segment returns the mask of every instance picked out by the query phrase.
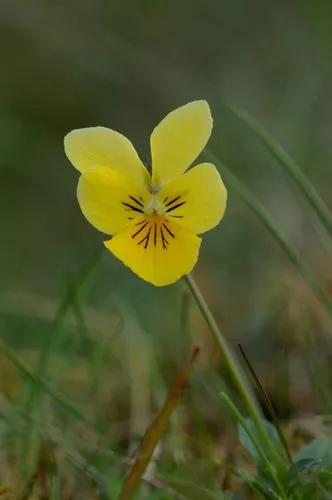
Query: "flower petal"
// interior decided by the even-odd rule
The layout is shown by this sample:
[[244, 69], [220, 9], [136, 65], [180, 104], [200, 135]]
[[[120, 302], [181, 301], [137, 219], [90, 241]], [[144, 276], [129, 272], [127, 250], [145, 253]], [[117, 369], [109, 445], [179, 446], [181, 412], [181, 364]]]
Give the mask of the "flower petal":
[[184, 172], [193, 162], [204, 148], [210, 136], [213, 123], [208, 102], [201, 100], [189, 103], [179, 108], [167, 115], [153, 131], [151, 137], [152, 170], [153, 174], [152, 179], [154, 186], [164, 185], [168, 182]]
[[163, 189], [159, 195], [159, 199], [166, 205], [167, 210], [167, 216], [176, 219], [178, 224], [186, 227], [192, 231], [198, 234], [202, 233], [211, 229], [219, 223], [223, 216], [225, 211], [227, 198], [227, 192], [219, 173], [213, 164], [203, 163], [192, 168], [186, 173], [170, 183]]
[[144, 184], [137, 177], [128, 175], [116, 169], [105, 167], [87, 171], [80, 176], [77, 193], [80, 206], [84, 215], [91, 224], [99, 230], [108, 234], [114, 234], [120, 231], [125, 227], [139, 215], [143, 214], [143, 210], [144, 204], [150, 195], [147, 191]]
[[74, 130], [67, 134], [64, 140], [65, 151], [68, 158], [75, 168], [77, 168], [82, 173], [92, 168], [101, 167], [108, 167], [143, 178], [149, 181], [149, 175], [146, 169], [142, 163], [132, 143], [123, 135], [113, 130], [103, 127], [93, 127]]
[[172, 221], [166, 222], [158, 216], [151, 216], [137, 220], [110, 240], [105, 242], [106, 247], [127, 266], [141, 278], [157, 286], [164, 286], [172, 283], [191, 271], [197, 261], [201, 239], [192, 232]]

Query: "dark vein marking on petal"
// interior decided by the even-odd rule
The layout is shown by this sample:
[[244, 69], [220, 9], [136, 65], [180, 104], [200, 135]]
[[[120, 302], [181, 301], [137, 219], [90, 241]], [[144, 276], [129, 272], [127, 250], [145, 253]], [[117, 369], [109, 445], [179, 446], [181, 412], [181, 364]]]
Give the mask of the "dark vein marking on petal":
[[157, 225], [158, 224], [154, 223], [154, 246], [158, 245], [157, 244]]
[[144, 208], [144, 205], [138, 200], [134, 197], [130, 195], [129, 194], [129, 198], [140, 206], [140, 207]]
[[128, 203], [124, 202], [122, 202], [122, 204], [132, 210], [137, 212], [144, 213], [141, 209], [134, 206]]
[[[148, 231], [146, 235], [136, 244], [139, 245], [145, 241], [148, 243], [151, 230], [151, 226], [150, 226]], [[144, 247], [145, 248], [147, 247], [147, 243]]]
[[146, 239], [147, 237], [146, 242], [144, 248], [146, 249], [148, 245], [150, 236], [151, 229], [151, 225], [148, 232]]
[[146, 219], [142, 219], [144, 220], [140, 221], [137, 223], [135, 224], [138, 226], [142, 224], [146, 221]]
[[148, 221], [146, 221], [146, 223], [139, 228], [135, 233], [135, 234], [132, 235], [132, 238], [134, 238], [148, 225]]
[[183, 216], [181, 215], [175, 215], [169, 214], [170, 217], [177, 218], [183, 218]]
[[170, 212], [180, 207], [186, 203], [185, 201], [182, 202], [177, 204], [167, 210], [167, 212]]
[[181, 195], [180, 195], [176, 197], [170, 201], [166, 204], [167, 207], [171, 205], [175, 202], [179, 200], [181, 197]]
[[165, 223], [163, 223], [163, 226], [173, 239], [174, 237], [175, 239], [175, 236], [173, 232], [167, 227]]
[[167, 203], [166, 202], [168, 198], [168, 197], [167, 195], [163, 201], [163, 203]]
[[161, 236], [163, 248], [166, 249], [167, 247], [168, 242], [164, 235], [162, 228], [161, 226], [160, 228]]

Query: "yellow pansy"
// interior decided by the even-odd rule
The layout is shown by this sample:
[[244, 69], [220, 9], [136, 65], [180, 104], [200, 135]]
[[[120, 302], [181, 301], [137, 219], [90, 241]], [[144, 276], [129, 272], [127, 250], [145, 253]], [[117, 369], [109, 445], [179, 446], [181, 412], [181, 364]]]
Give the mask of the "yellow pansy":
[[105, 246], [117, 257], [143, 279], [157, 286], [169, 285], [192, 270], [197, 260], [201, 239], [198, 235], [211, 229], [219, 223], [225, 211], [227, 194], [219, 173], [211, 163], [202, 163], [188, 170], [207, 143], [211, 133], [213, 123], [208, 103], [202, 100], [189, 103], [168, 114], [153, 131], [151, 137], [152, 174], [145, 168], [131, 142], [120, 133], [104, 127], [94, 127], [74, 130], [65, 137], [65, 151], [70, 161], [81, 173], [77, 191], [80, 207], [87, 220], [100, 231], [113, 236], [105, 242]]

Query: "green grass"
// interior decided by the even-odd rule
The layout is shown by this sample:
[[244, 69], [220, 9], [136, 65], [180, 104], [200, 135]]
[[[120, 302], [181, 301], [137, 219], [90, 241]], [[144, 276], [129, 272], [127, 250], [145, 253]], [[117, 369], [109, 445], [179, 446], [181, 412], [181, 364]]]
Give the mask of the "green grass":
[[[244, 2], [165, 2], [161, 0], [121, 3], [100, 0], [90, 5], [74, 1], [68, 5], [36, 0], [33, 5], [10, 3], [0, 13], [3, 66], [0, 123], [0, 267], [0, 417], [1, 449], [0, 499], [118, 499], [147, 430], [151, 430], [193, 346], [201, 347], [187, 386], [153, 441], [154, 451], [133, 495], [139, 500], [254, 499], [326, 500], [332, 496], [331, 411], [332, 252], [330, 115], [331, 4], [276, 2], [267, 6]], [[75, 196], [77, 175], [66, 163], [61, 139], [72, 128], [101, 124], [121, 131], [133, 141], [145, 163], [149, 164], [149, 134], [161, 117], [178, 105], [205, 97], [212, 107], [214, 130], [206, 157], [217, 165], [228, 189], [229, 201], [225, 218], [219, 227], [203, 236], [200, 259], [194, 273], [199, 289], [191, 282], [193, 296], [184, 281], [159, 290], [144, 283], [102, 249], [103, 236], [89, 227], [79, 210]], [[252, 379], [237, 347], [242, 345], [263, 388]], [[266, 406], [265, 393], [275, 411], [274, 417]], [[227, 109], [220, 102], [237, 103]]]
[[[182, 415], [172, 406], [158, 436], [151, 423], [165, 388], [165, 382], [153, 374], [161, 369], [153, 363], [149, 366], [125, 350], [141, 351], [126, 341], [125, 327], [142, 329], [143, 322], [119, 302], [117, 306], [121, 319], [119, 326], [102, 337], [92, 331], [85, 304], [89, 287], [98, 286], [92, 278], [104, 264], [99, 251], [78, 274], [55, 312], [55, 316], [39, 324], [42, 340], [34, 363], [23, 360], [28, 355], [3, 340], [1, 346], [3, 362], [9, 373], [3, 383], [7, 391], [7, 411], [3, 413], [3, 442], [12, 443], [12, 449], [17, 451], [7, 456], [5, 447], [3, 458], [7, 468], [18, 477], [14, 484], [6, 484], [21, 500], [43, 494], [55, 499], [64, 497], [71, 487], [77, 497], [82, 494], [94, 498], [112, 499], [119, 495], [132, 462], [129, 443], [140, 436], [131, 435], [131, 430], [138, 426], [132, 415], [145, 417], [140, 429], [151, 427], [154, 443], [149, 456], [143, 459], [154, 464], [152, 469], [142, 468], [135, 480], [135, 488], [124, 489], [121, 498], [214, 498], [233, 498], [237, 489], [266, 498], [292, 499], [309, 498], [324, 498], [330, 490], [330, 468], [332, 458], [326, 451], [325, 441], [317, 441], [317, 447], [297, 452], [293, 449], [289, 432], [264, 420], [246, 380], [241, 381], [242, 369], [227, 347], [213, 316], [195, 283], [189, 276], [188, 283], [193, 299], [178, 286], [174, 288], [174, 297], [183, 303], [178, 309], [178, 326], [187, 337], [186, 345], [190, 345], [192, 335], [197, 335], [203, 326], [192, 328], [191, 316], [197, 317], [192, 300], [196, 302], [221, 351], [214, 354], [225, 364], [223, 371], [204, 363], [190, 383], [188, 402], [183, 395]], [[238, 194], [279, 245], [329, 316], [332, 310], [329, 295], [320, 285], [319, 278], [287, 238], [271, 215], [243, 183], [210, 152], [209, 157], [220, 169], [229, 187]], [[228, 454], [214, 445], [201, 407], [192, 414], [198, 390], [200, 402], [211, 396], [202, 390], [201, 377], [211, 383], [216, 397], [224, 383], [231, 397], [223, 393], [222, 398], [238, 427], [237, 450]], [[137, 366], [131, 367], [129, 372], [146, 381], [146, 386], [139, 385], [140, 393], [130, 398], [110, 399], [108, 394], [131, 390], [131, 380], [126, 379], [126, 359], [131, 359]], [[125, 399], [133, 406], [123, 410], [129, 416], [122, 431], [119, 419], [109, 417]], [[144, 391], [152, 396], [151, 388], [159, 392], [149, 413], [144, 415]], [[195, 480], [195, 469], [199, 475], [201, 466], [196, 453], [200, 446], [204, 459], [204, 478], [197, 484]], [[314, 384], [319, 384], [323, 377], [311, 361], [307, 368]], [[225, 435], [232, 430], [232, 424], [225, 419], [224, 407], [216, 405], [216, 412], [223, 421]], [[185, 425], [196, 426], [195, 436], [181, 436], [180, 430]], [[186, 464], [175, 457], [180, 451], [196, 458]], [[319, 348], [313, 343], [302, 343], [299, 347], [312, 354]], [[12, 319], [28, 322], [36, 320], [17, 311]], [[165, 314], [165, 307], [172, 315], [172, 309], [161, 301], [159, 314]], [[322, 401], [328, 401], [328, 391], [319, 387], [316, 393], [323, 393]], [[152, 451], [159, 442], [160, 449], [157, 456], [152, 456]], [[214, 475], [217, 464], [225, 479]], [[290, 461], [282, 450], [283, 445], [292, 456]], [[226, 453], [224, 461], [217, 459], [218, 453]], [[241, 459], [241, 448], [246, 451], [245, 462]], [[262, 394], [266, 397], [263, 380]], [[254, 419], [244, 417], [243, 411]], [[168, 379], [167, 370], [162, 377]]]

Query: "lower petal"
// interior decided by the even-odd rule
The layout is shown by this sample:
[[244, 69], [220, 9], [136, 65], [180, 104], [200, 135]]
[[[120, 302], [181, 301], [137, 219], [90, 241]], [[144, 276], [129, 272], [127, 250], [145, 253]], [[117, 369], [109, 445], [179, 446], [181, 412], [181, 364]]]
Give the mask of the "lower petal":
[[174, 222], [159, 216], [144, 217], [139, 218], [110, 240], [105, 242], [105, 246], [128, 267], [140, 277], [156, 286], [163, 286], [171, 284], [192, 270], [198, 258], [201, 239], [191, 231]]

